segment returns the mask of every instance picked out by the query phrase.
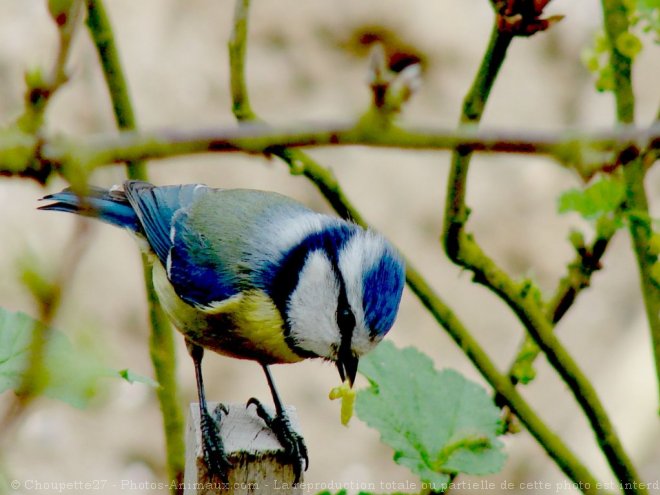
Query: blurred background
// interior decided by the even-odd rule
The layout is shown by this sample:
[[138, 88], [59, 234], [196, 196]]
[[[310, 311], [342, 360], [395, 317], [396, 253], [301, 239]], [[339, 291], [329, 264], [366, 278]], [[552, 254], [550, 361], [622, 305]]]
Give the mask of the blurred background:
[[[378, 38], [391, 48], [418, 58], [423, 66], [423, 86], [401, 115], [403, 124], [453, 127], [490, 33], [492, 11], [487, 0], [389, 0], [335, 1], [254, 0], [251, 14], [247, 74], [254, 110], [272, 124], [353, 119], [368, 107], [369, 97], [366, 81], [368, 42]], [[350, 148], [312, 149], [309, 154], [333, 170], [351, 198], [375, 227], [387, 235], [417, 266], [491, 354], [501, 369], [507, 368], [523, 335], [520, 324], [501, 302], [448, 262], [439, 244], [449, 153]], [[230, 0], [107, 0], [141, 129], [234, 126], [229, 94], [227, 49], [233, 5]], [[166, 481], [161, 417], [153, 389], [109, 379], [88, 409], [80, 410], [46, 398], [36, 400], [13, 432], [0, 466], [8, 479], [54, 481], [95, 480]], [[660, 429], [648, 327], [644, 318], [637, 270], [626, 231], [618, 233], [604, 259], [604, 267], [556, 329], [595, 384], [644, 480], [660, 478]], [[493, 258], [517, 278], [532, 276], [549, 295], [574, 255], [567, 238], [570, 228], [590, 229], [574, 215], [558, 216], [556, 199], [563, 190], [581, 185], [578, 177], [547, 158], [529, 156], [481, 155], [474, 159], [469, 182], [470, 228]], [[486, 127], [518, 129], [608, 128], [614, 124], [613, 95], [594, 92], [592, 75], [580, 64], [580, 54], [600, 25], [600, 1], [554, 0], [546, 12], [567, 17], [546, 33], [514, 41], [484, 117]], [[111, 367], [153, 376], [148, 354], [148, 327], [139, 251], [123, 231], [88, 221], [90, 233], [87, 249], [70, 281], [54, 325]], [[404, 491], [419, 491], [418, 479], [391, 461], [392, 450], [379, 442], [378, 434], [355, 418], [347, 429], [339, 423], [339, 403], [327, 400], [328, 390], [339, 383], [335, 368], [318, 361], [273, 369], [283, 399], [297, 408], [312, 463], [304, 478], [311, 483], [335, 483], [387, 491], [383, 483], [410, 483]], [[37, 198], [66, 186], [53, 179], [46, 189], [25, 180], [2, 178], [0, 188], [0, 307], [37, 314], [17, 266], [27, 258], [55, 272], [76, 229], [74, 216], [35, 211]], [[21, 112], [26, 69], [53, 66], [58, 37], [43, 0], [0, 0], [0, 120], [7, 125]], [[320, 211], [330, 211], [320, 194], [303, 178], [291, 176], [283, 163], [261, 157], [217, 154], [152, 162], [150, 179], [157, 184], [201, 182], [214, 186], [266, 189], [287, 194]], [[47, 114], [47, 132], [78, 136], [114, 132], [115, 124], [95, 51], [84, 28], [76, 36], [69, 65], [72, 80], [55, 95]], [[541, 357], [538, 361], [538, 379], [523, 391], [543, 417], [589, 465], [601, 480], [613, 479], [571, 394]], [[473, 366], [407, 291], [398, 320], [389, 337], [399, 346], [418, 345], [433, 358], [439, 368], [451, 367], [484, 384]], [[204, 364], [208, 398], [241, 403], [253, 396], [270, 398], [262, 372], [256, 364], [208, 354]], [[503, 471], [487, 479], [513, 482], [521, 494], [520, 482], [548, 481], [568, 494], [563, 475], [525, 431], [505, 439], [509, 459]], [[657, 114], [660, 50], [647, 39], [634, 71], [638, 124], [647, 125]], [[176, 334], [183, 410], [195, 397], [194, 372], [181, 338]], [[118, 165], [95, 171], [91, 183], [107, 187], [124, 180], [124, 169]], [[656, 218], [659, 214], [660, 174], [656, 166], [646, 182]], [[7, 393], [0, 397], [0, 410], [11, 399]]]

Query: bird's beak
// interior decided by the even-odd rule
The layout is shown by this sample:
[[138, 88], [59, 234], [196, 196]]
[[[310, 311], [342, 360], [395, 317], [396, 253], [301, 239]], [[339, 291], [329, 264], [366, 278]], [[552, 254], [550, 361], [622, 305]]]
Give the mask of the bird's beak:
[[359, 358], [350, 352], [340, 353], [336, 365], [342, 382], [347, 379], [349, 382], [349, 384], [352, 388], [356, 376], [359, 362]]

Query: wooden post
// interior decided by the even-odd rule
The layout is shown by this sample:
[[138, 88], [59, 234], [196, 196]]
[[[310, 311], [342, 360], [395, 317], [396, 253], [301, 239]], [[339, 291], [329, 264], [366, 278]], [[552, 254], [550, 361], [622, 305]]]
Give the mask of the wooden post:
[[[232, 465], [228, 475], [228, 483], [224, 485], [211, 479], [203, 458], [201, 438], [199, 407], [197, 403], [191, 403], [188, 416], [186, 440], [186, 462], [184, 480], [184, 495], [275, 495], [301, 495], [301, 483], [294, 484], [294, 473], [291, 465], [283, 462], [281, 445], [275, 436], [258, 416], [253, 406], [248, 408], [243, 404], [232, 404], [227, 406], [229, 413], [223, 416], [219, 428], [224, 447]], [[285, 408], [295, 431], [299, 431], [297, 416], [293, 407]], [[209, 410], [214, 412], [218, 403], [209, 403]]]

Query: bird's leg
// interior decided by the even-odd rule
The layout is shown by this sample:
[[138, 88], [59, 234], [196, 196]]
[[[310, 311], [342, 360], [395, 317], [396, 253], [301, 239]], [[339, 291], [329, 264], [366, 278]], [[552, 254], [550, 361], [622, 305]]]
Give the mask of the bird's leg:
[[262, 365], [272, 395], [276, 413], [274, 417], [267, 411], [259, 400], [255, 398], [249, 399], [247, 405], [255, 405], [257, 414], [275, 434], [292, 464], [294, 472], [295, 483], [299, 482], [302, 472], [308, 468], [309, 462], [307, 451], [304, 441], [301, 435], [294, 431], [279, 396], [269, 369], [267, 365]]
[[[187, 348], [194, 364], [197, 385], [200, 414], [200, 426], [204, 459], [210, 474], [217, 477], [224, 482], [228, 482], [227, 477], [228, 471], [231, 465], [225, 453], [216, 420], [209, 413], [203, 383], [201, 364], [204, 352], [203, 348], [189, 341], [186, 341]], [[215, 414], [220, 415], [223, 411], [226, 415], [227, 410], [222, 406], [215, 410]]]

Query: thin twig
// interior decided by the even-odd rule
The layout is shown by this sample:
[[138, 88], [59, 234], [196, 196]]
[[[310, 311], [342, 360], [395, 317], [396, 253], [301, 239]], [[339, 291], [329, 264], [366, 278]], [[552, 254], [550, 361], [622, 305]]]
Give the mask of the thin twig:
[[82, 0], [74, 0], [65, 7], [63, 11], [53, 17], [58, 29], [58, 50], [53, 66], [48, 75], [44, 77], [40, 69], [34, 69], [26, 75], [27, 88], [25, 98], [25, 108], [23, 114], [16, 120], [16, 127], [22, 131], [34, 136], [37, 132], [42, 130], [44, 114], [49, 103], [58, 90], [68, 79], [66, 68], [73, 39], [75, 35], [82, 9]]
[[12, 399], [3, 416], [0, 420], [0, 429], [4, 434], [0, 439], [0, 445], [5, 444], [9, 438], [9, 432], [18, 422], [32, 403], [43, 391], [40, 385], [42, 381], [41, 377], [44, 372], [44, 359], [50, 343], [50, 336], [52, 332], [52, 324], [61, 306], [61, 302], [70, 286], [83, 255], [89, 246], [89, 224], [82, 219], [78, 219], [75, 224], [75, 229], [63, 250], [62, 260], [55, 275], [49, 280], [40, 280], [39, 283], [46, 285], [46, 290], [32, 291], [38, 310], [38, 317], [35, 321], [32, 339], [28, 348], [27, 367]]
[[[597, 233], [595, 239], [590, 245], [579, 248], [574, 260], [568, 264], [567, 274], [561, 279], [551, 298], [547, 304], [546, 317], [554, 326], [559, 322], [574, 303], [580, 292], [590, 286], [592, 275], [601, 268], [601, 260], [615, 232], [612, 230], [606, 233]], [[534, 373], [532, 366], [534, 361], [541, 351], [532, 338], [526, 334], [512, 363], [509, 367], [508, 374], [513, 384], [517, 384], [524, 375], [523, 383], [527, 383], [533, 379]]]
[[[553, 326], [544, 313], [540, 290], [530, 281], [520, 284], [513, 281], [481, 248], [472, 234], [466, 232], [465, 227], [469, 213], [465, 200], [468, 171], [472, 153], [460, 148], [453, 152], [451, 169], [448, 183], [443, 241], [447, 254], [453, 262], [473, 272], [475, 282], [482, 284], [500, 297], [516, 314], [529, 334], [544, 353], [553, 367], [567, 384], [591, 425], [599, 444], [613, 471], [621, 482], [630, 487], [630, 493], [646, 493], [639, 481], [638, 476], [595, 389], [571, 355], [553, 333]], [[509, 33], [500, 31], [496, 21], [490, 41], [474, 81], [464, 100], [461, 123], [475, 123], [480, 120], [489, 94], [498, 72], [504, 61], [507, 49], [512, 39]]]
[[[509, 406], [518, 416], [531, 433], [571, 480], [589, 487], [586, 491], [590, 493], [603, 493], [596, 487], [600, 485], [591, 473], [553, 431], [549, 429], [510, 382], [506, 376], [500, 373], [485, 351], [462, 323], [432, 289], [410, 262], [406, 259], [406, 271], [407, 283], [423, 304], [433, 315], [440, 325], [444, 327], [493, 388], [499, 392]], [[350, 219], [363, 226], [368, 227], [366, 220], [350, 201], [331, 172], [300, 150], [277, 148], [273, 153], [280, 157], [294, 173], [304, 175], [313, 183], [341, 216]], [[234, 33], [230, 47], [230, 66], [234, 101], [233, 108], [237, 118], [257, 118], [248, 104], [246, 112], [247, 93], [244, 70], [247, 41], [247, 29], [249, 0], [237, 0], [234, 22]]]
[[[28, 407], [41, 392], [41, 376], [44, 372], [44, 357], [48, 349], [52, 325], [81, 258], [88, 245], [88, 228], [86, 223], [82, 220], [75, 223], [75, 230], [63, 252], [64, 256], [56, 274], [49, 280], [39, 280], [48, 289], [33, 293], [38, 310], [38, 314], [28, 352], [27, 365], [11, 402], [0, 420], [0, 431], [8, 433], [24, 414]], [[55, 61], [48, 77], [41, 81], [32, 81], [36, 86], [28, 85], [25, 113], [18, 119], [18, 125], [26, 132], [37, 134], [41, 129], [44, 114], [52, 98], [57, 91], [67, 80], [66, 65], [68, 61], [72, 41], [74, 37], [82, 9], [82, 2], [78, 0], [71, 3], [64, 14], [58, 19], [54, 19], [58, 28], [59, 45]], [[10, 435], [6, 433], [2, 438], [3, 444]]]
[[459, 319], [417, 271], [407, 261], [407, 283], [413, 292], [441, 326], [445, 328], [451, 337], [503, 400], [506, 405], [511, 409], [530, 433], [571, 481], [584, 488], [584, 493], [603, 493], [602, 486], [588, 469], [555, 432], [548, 427], [510, 381], [506, 375], [500, 372], [483, 348]]
[[[658, 256], [652, 253], [650, 243], [653, 232], [644, 182], [647, 170], [645, 162], [647, 158], [656, 159], [657, 155], [650, 156], [647, 152], [646, 156], [635, 156], [623, 166], [623, 175], [626, 186], [626, 207], [629, 213], [629, 229], [639, 270], [642, 294], [650, 329], [655, 362], [656, 377], [658, 390], [658, 400], [660, 405], [660, 290], [652, 275], [652, 268], [655, 263], [660, 263]], [[633, 124], [635, 119], [634, 113], [635, 99], [632, 84], [632, 60], [617, 48], [618, 37], [626, 34], [630, 26], [627, 15], [627, 7], [622, 0], [608, 0], [602, 2], [605, 31], [609, 41], [610, 53], [610, 64], [614, 77], [614, 92], [618, 122], [624, 124]]]
[[[97, 50], [111, 101], [118, 129], [131, 131], [135, 130], [137, 126], [136, 120], [122, 65], [119, 56], [116, 45], [111, 23], [102, 0], [88, 0], [87, 5], [88, 14], [86, 23]], [[126, 160], [127, 170], [129, 178], [139, 180], [147, 180], [146, 164], [140, 160]]]
[[70, 10], [67, 14], [64, 19], [58, 22], [59, 26], [58, 32], [59, 34], [59, 48], [54, 68], [51, 75], [50, 80], [53, 88], [58, 88], [68, 81], [68, 75], [66, 69], [66, 65], [68, 60], [70, 49], [83, 8], [83, 4], [82, 0], [75, 0], [71, 5]]
[[247, 38], [250, 0], [238, 0], [235, 4], [232, 32], [228, 46], [230, 61], [230, 82], [232, 101], [232, 110], [238, 122], [252, 121], [256, 120], [256, 116], [252, 110], [249, 100], [249, 94], [244, 74], [245, 70], [247, 43], [245, 42]]
[[[159, 304], [152, 280], [152, 266], [147, 256], [142, 255], [143, 273], [149, 311], [149, 318], [151, 330], [149, 343], [150, 355], [158, 385], [157, 394], [163, 419], [163, 425], [166, 442], [166, 457], [169, 479], [177, 482], [172, 484], [172, 493], [180, 493], [179, 487], [182, 480], [185, 463], [184, 422], [179, 400], [178, 385], [176, 377], [176, 355], [173, 331], [168, 319]], [[87, 25], [98, 52], [112, 103], [117, 126], [121, 129], [131, 131], [136, 128], [136, 121], [122, 66], [116, 46], [111, 24], [102, 0], [87, 0], [88, 14]], [[147, 180], [147, 171], [146, 164], [141, 157], [126, 159], [127, 173], [130, 179]]]

